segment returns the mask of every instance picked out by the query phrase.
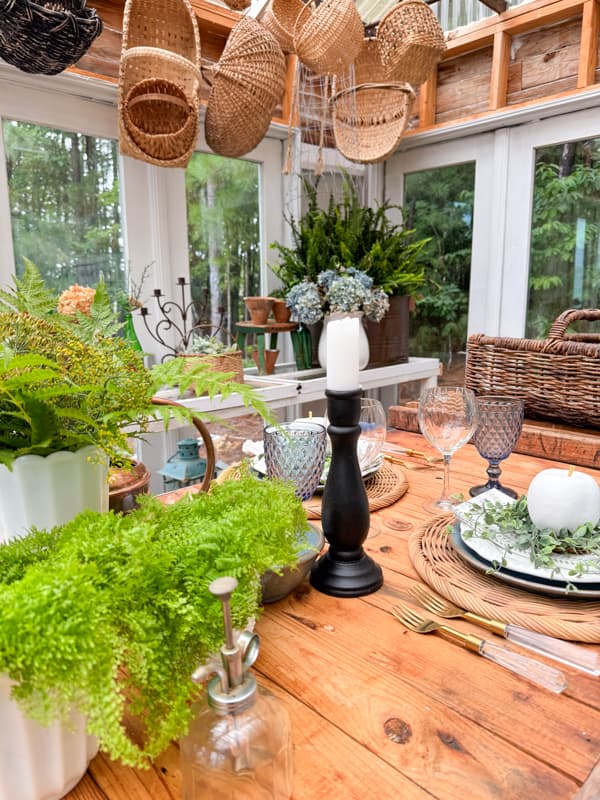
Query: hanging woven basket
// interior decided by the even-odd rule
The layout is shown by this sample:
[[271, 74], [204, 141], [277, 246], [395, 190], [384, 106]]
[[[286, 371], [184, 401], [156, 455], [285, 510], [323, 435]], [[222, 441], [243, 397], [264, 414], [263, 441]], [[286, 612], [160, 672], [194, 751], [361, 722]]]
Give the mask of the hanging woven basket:
[[[294, 34], [300, 13], [304, 7], [302, 0], [273, 0], [260, 19], [260, 23], [277, 39], [284, 53], [294, 53]], [[306, 21], [304, 14], [301, 20]]]
[[119, 84], [119, 118], [120, 148], [122, 153], [159, 166], [174, 167], [186, 167], [194, 150], [199, 130], [200, 44], [199, 33], [195, 14], [188, 0], [127, 0], [125, 8]]
[[224, 0], [225, 4], [231, 9], [237, 11], [243, 11], [251, 5], [251, 0]]
[[416, 88], [429, 78], [447, 48], [441, 26], [430, 7], [422, 0], [404, 0], [389, 11], [382, 19], [378, 27], [377, 34], [382, 60], [388, 70], [389, 79], [408, 82]]
[[34, 2], [27, 0], [0, 0], [0, 58], [27, 73], [55, 75], [76, 63], [85, 53], [102, 30], [102, 23], [94, 8], [86, 8], [86, 0], [41, 0]]
[[354, 83], [347, 86], [344, 78], [334, 77], [331, 103], [333, 130], [337, 148], [349, 160], [361, 163], [376, 163], [384, 160], [395, 151], [406, 129], [415, 94], [407, 83], [389, 82], [386, 68], [382, 61], [377, 38], [364, 38], [354, 65]]
[[207, 144], [217, 154], [230, 157], [240, 157], [255, 148], [267, 132], [274, 110], [283, 97], [286, 72], [285, 57], [276, 39], [254, 19], [245, 16], [233, 27], [218, 63], [210, 70], [206, 70], [204, 74], [211, 87], [207, 103], [205, 121], [205, 135]]
[[385, 160], [395, 151], [407, 127], [415, 93], [408, 83], [371, 84], [367, 83], [358, 85], [335, 94], [332, 100], [332, 112], [334, 136], [337, 148], [348, 160], [361, 163], [375, 163]]
[[335, 74], [344, 70], [354, 61], [360, 50], [364, 34], [363, 24], [353, 0], [324, 0], [314, 9], [310, 3], [305, 4], [297, 20], [294, 35], [294, 49], [300, 60], [317, 75]]

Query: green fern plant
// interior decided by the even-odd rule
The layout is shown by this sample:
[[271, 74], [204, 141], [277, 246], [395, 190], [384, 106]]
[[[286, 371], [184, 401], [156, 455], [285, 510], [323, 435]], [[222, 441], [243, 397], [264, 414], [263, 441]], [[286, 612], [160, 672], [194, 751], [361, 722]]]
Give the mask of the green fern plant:
[[362, 205], [357, 190], [348, 178], [344, 183], [344, 200], [338, 203], [332, 194], [326, 210], [318, 206], [317, 187], [305, 180], [304, 185], [308, 198], [308, 209], [299, 220], [289, 218], [294, 246], [288, 247], [276, 242], [270, 246], [278, 250], [280, 262], [272, 268], [288, 290], [305, 279], [316, 283], [319, 273], [339, 266], [354, 267], [367, 273], [373, 280], [374, 286], [383, 289], [388, 295], [403, 294], [414, 295], [424, 283], [425, 275], [422, 251], [429, 239], [415, 239], [415, 231], [390, 221], [390, 212], [394, 210], [402, 212], [401, 208], [386, 201], [375, 208]]
[[186, 365], [182, 359], [174, 359], [147, 370], [140, 354], [117, 334], [120, 326], [111, 308], [104, 284], [98, 286], [89, 316], [79, 313], [72, 317], [56, 313], [56, 297], [47, 290], [36, 268], [29, 261], [22, 279], [16, 279], [14, 290], [0, 290], [0, 463], [10, 468], [15, 458], [27, 454], [47, 455], [58, 450], [75, 450], [91, 444], [114, 458], [128, 449], [127, 440], [133, 436], [143, 436], [154, 417], [160, 417], [167, 427], [172, 416], [189, 423], [192, 413], [185, 407], [153, 406], [152, 397], [164, 386], [178, 386], [182, 393], [193, 384], [199, 393], [228, 395], [239, 392], [245, 405], [257, 411], [267, 420], [273, 419], [268, 407], [249, 385], [232, 382], [230, 373], [214, 372], [207, 364]]
[[[73, 706], [86, 716], [88, 732], [98, 736], [102, 750], [127, 764], [146, 767], [173, 739], [183, 735], [192, 716], [191, 702], [200, 692], [190, 677], [195, 668], [219, 648], [224, 639], [220, 603], [207, 590], [211, 580], [231, 574], [240, 582], [231, 601], [234, 625], [240, 629], [259, 612], [260, 576], [270, 569], [293, 565], [305, 545], [306, 516], [292, 486], [272, 481], [260, 481], [247, 474], [214, 487], [210, 494], [192, 495], [169, 507], [151, 497], [141, 499], [142, 507], [126, 516], [85, 512], [60, 529], [37, 531], [0, 547], [0, 671], [14, 680], [13, 695], [28, 716], [42, 723], [66, 719]], [[125, 729], [124, 714], [137, 716], [144, 740], [133, 742]]]

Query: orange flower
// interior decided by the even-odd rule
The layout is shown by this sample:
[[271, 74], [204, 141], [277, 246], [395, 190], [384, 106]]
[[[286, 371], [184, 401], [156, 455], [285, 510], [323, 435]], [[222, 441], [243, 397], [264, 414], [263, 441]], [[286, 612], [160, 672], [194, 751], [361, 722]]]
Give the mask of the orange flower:
[[74, 315], [77, 311], [89, 315], [91, 306], [94, 300], [95, 294], [95, 289], [74, 284], [61, 294], [58, 301], [58, 312], [67, 315]]

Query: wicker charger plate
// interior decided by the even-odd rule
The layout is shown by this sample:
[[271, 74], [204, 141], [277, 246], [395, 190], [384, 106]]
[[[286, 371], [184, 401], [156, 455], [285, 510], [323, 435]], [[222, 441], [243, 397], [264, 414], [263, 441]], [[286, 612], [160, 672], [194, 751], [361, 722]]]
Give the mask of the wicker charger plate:
[[[408, 489], [408, 480], [401, 469], [385, 462], [377, 472], [365, 480], [365, 484], [369, 505], [369, 511], [375, 511], [387, 507], [402, 497]], [[309, 500], [303, 503], [308, 519], [321, 519], [321, 497], [315, 496]]]
[[507, 623], [517, 624], [535, 631], [563, 639], [586, 642], [600, 642], [600, 602], [545, 597], [503, 584], [491, 575], [480, 573], [463, 561], [452, 546], [446, 530], [454, 518], [450, 516], [436, 518], [409, 538], [409, 555], [412, 563], [422, 580], [443, 596], [469, 611]]

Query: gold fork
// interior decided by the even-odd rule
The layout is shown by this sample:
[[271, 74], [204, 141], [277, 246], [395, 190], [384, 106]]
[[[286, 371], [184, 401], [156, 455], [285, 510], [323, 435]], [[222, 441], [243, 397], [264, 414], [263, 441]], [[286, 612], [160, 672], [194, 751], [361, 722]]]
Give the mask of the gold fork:
[[453, 628], [422, 617], [414, 610], [406, 606], [399, 605], [392, 608], [392, 614], [407, 628], [417, 633], [424, 634], [435, 632], [440, 634], [444, 638], [454, 642], [508, 669], [538, 685], [560, 694], [566, 688], [567, 684], [563, 673], [542, 663], [496, 644], [488, 640], [477, 637], [471, 634], [465, 634]]
[[425, 609], [445, 619], [463, 618], [537, 653], [592, 675], [600, 675], [600, 658], [599, 654], [574, 644], [532, 631], [511, 623], [506, 623], [484, 617], [460, 608], [432, 591], [427, 587], [417, 584], [409, 590]]

